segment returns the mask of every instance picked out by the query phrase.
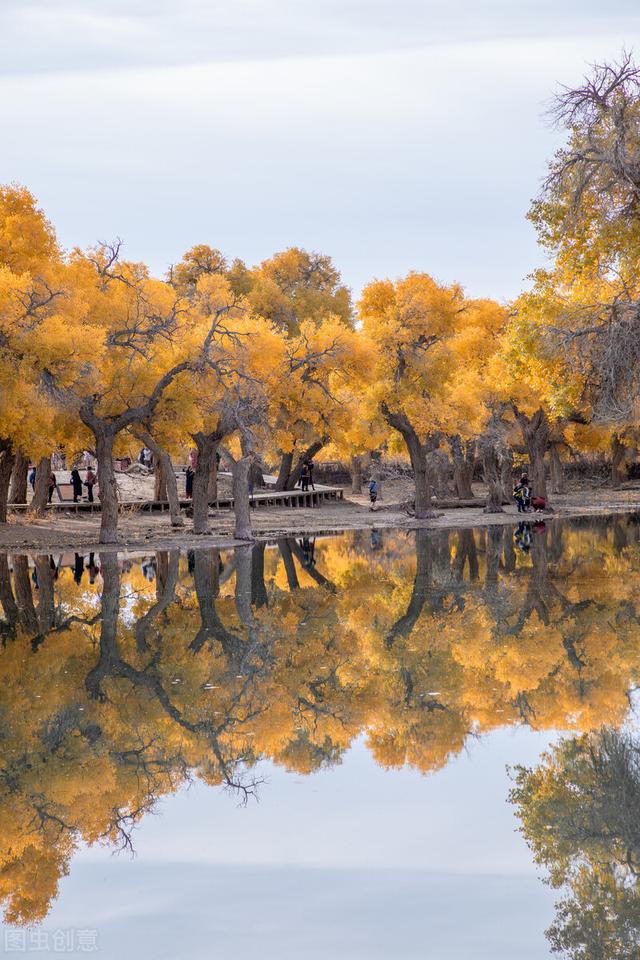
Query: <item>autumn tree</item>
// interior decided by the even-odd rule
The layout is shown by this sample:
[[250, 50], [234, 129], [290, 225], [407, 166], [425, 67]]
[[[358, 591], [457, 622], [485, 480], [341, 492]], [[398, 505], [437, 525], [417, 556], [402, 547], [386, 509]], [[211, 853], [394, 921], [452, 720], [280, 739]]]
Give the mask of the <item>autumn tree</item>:
[[484, 370], [495, 333], [504, 324], [504, 311], [490, 301], [466, 301], [460, 286], [440, 286], [426, 274], [413, 273], [398, 282], [377, 281], [366, 287], [358, 307], [363, 336], [375, 346], [376, 353], [370, 372], [370, 391], [385, 420], [403, 439], [414, 470], [416, 518], [431, 516], [431, 487], [428, 465], [428, 453], [448, 434], [471, 437], [478, 434], [488, 415], [485, 405]]
[[249, 288], [247, 296], [253, 311], [271, 321], [276, 327], [289, 336], [299, 334], [303, 320], [318, 324], [331, 314], [346, 326], [353, 326], [350, 292], [341, 282], [341, 277], [328, 256], [293, 247], [264, 261], [251, 271], [248, 280]]
[[19, 488], [14, 486], [12, 500], [22, 495], [22, 487], [26, 482], [26, 467], [30, 456], [37, 460], [49, 456], [56, 441], [55, 423], [51, 407], [40, 388], [38, 373], [34, 360], [34, 333], [42, 318], [46, 318], [54, 337], [62, 293], [59, 276], [62, 264], [62, 257], [53, 228], [31, 194], [23, 187], [0, 187], [0, 408], [2, 423], [0, 434], [0, 522], [5, 522], [10, 478], [17, 464], [22, 480]]

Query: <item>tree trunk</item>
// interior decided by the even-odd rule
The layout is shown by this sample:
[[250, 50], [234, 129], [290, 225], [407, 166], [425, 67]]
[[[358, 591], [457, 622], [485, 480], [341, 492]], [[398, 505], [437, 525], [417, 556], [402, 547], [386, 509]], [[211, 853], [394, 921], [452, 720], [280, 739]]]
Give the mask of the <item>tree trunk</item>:
[[628, 527], [624, 526], [620, 520], [614, 520], [613, 525], [613, 541], [616, 554], [620, 554], [629, 544]]
[[385, 638], [385, 647], [390, 650], [397, 640], [410, 635], [418, 620], [425, 604], [432, 584], [432, 545], [429, 541], [427, 530], [418, 528], [415, 532], [416, 570], [412, 592], [406, 611], [393, 625]]
[[[236, 564], [235, 601], [240, 622], [249, 629], [249, 639], [251, 639], [251, 631], [255, 621], [251, 604], [252, 598], [252, 548], [248, 545], [242, 545], [234, 549]], [[241, 463], [245, 458], [241, 458], [236, 462]]]
[[519, 412], [518, 419], [529, 458], [530, 468], [529, 478], [532, 492], [532, 496], [547, 499], [547, 489], [545, 465], [545, 455], [549, 441], [549, 423], [543, 410], [539, 409], [530, 418]]
[[517, 562], [513, 534], [510, 528], [505, 528], [503, 541], [504, 545], [504, 568], [506, 573], [512, 573], [516, 568], [516, 564]]
[[175, 528], [184, 526], [184, 520], [181, 514], [179, 498], [175, 470], [172, 462], [167, 452], [163, 450], [157, 456], [163, 460], [163, 470], [165, 477], [166, 492], [169, 505], [170, 518], [171, 526]]
[[511, 503], [513, 491], [513, 454], [510, 448], [505, 446], [502, 450], [499, 459], [500, 479], [502, 490], [502, 503], [505, 504]]
[[252, 558], [252, 604], [257, 608], [268, 604], [268, 597], [264, 577], [264, 562], [266, 543], [262, 542], [256, 544], [253, 549]]
[[618, 489], [621, 485], [624, 479], [622, 467], [624, 462], [625, 448], [617, 435], [613, 435], [611, 442], [611, 484], [614, 489]]
[[479, 574], [479, 570], [478, 553], [474, 533], [472, 529], [458, 530], [457, 539], [456, 555], [454, 566], [454, 573], [457, 580], [462, 581], [464, 577], [464, 566], [468, 562], [470, 581], [478, 580]]
[[323, 447], [327, 441], [324, 439], [315, 442], [308, 446], [299, 458], [295, 467], [290, 474], [285, 489], [288, 490], [293, 490], [300, 479], [303, 465], [305, 461], [313, 458]]
[[[171, 526], [177, 528], [185, 525], [181, 514], [175, 469], [168, 452], [156, 442], [152, 435], [146, 431], [140, 431], [135, 434], [153, 453], [155, 462], [156, 490], [156, 500], [168, 501]], [[163, 496], [158, 496], [159, 491]]]
[[281, 457], [280, 465], [275, 487], [275, 491], [284, 491], [289, 488], [287, 486], [291, 471], [293, 462], [293, 449], [292, 451], [283, 453]]
[[232, 474], [233, 474], [232, 487], [234, 502], [235, 526], [234, 535], [235, 539], [250, 541], [254, 539], [251, 522], [249, 491], [249, 476], [253, 458], [250, 454], [239, 458], [233, 465]]
[[137, 653], [143, 654], [149, 650], [149, 644], [147, 638], [149, 632], [163, 612], [167, 610], [174, 601], [179, 572], [179, 551], [157, 551], [156, 556], [157, 563], [156, 578], [156, 602], [135, 622], [134, 633]]
[[561, 495], [565, 492], [564, 477], [564, 471], [561, 459], [559, 455], [557, 444], [552, 443], [550, 446], [550, 485], [552, 493]]
[[8, 555], [3, 552], [0, 556], [0, 603], [2, 607], [5, 619], [11, 634], [13, 637], [15, 626], [18, 621], [18, 607], [12, 590], [9, 566]]
[[460, 435], [453, 435], [449, 440], [453, 463], [454, 483], [457, 495], [460, 500], [472, 499], [474, 496], [471, 484], [473, 478], [475, 463], [475, 442], [467, 442], [464, 450]]
[[[117, 553], [106, 551], [99, 554], [103, 588], [101, 596], [101, 620], [99, 654], [98, 661], [85, 678], [85, 689], [91, 699], [104, 701], [106, 697], [103, 687], [104, 681], [112, 674], [120, 659], [117, 640], [119, 621], [120, 593], [120, 574]], [[111, 448], [113, 443], [113, 438], [111, 438]], [[100, 470], [99, 453], [98, 462]]]
[[300, 585], [289, 539], [282, 538], [277, 541], [278, 549], [282, 557], [287, 579], [288, 586], [291, 593], [295, 590], [299, 589]]
[[207, 434], [200, 433], [192, 435], [198, 451], [198, 458], [193, 480], [193, 534], [202, 535], [209, 533], [208, 515], [209, 511], [209, 500], [208, 496], [212, 462], [215, 458], [219, 437], [215, 434]]
[[436, 497], [443, 499], [447, 498], [451, 495], [450, 483], [451, 465], [448, 457], [444, 451], [439, 449], [427, 451], [427, 464], [432, 492], [434, 492]]
[[14, 587], [20, 622], [23, 628], [31, 637], [38, 633], [38, 621], [33, 600], [33, 594], [29, 572], [28, 559], [25, 554], [13, 557]]
[[414, 471], [415, 489], [415, 517], [421, 519], [430, 518], [435, 516], [432, 507], [431, 487], [429, 480], [429, 474], [425, 452], [419, 442], [413, 450], [409, 449], [410, 456]]
[[401, 434], [406, 444], [414, 472], [415, 494], [415, 515], [417, 519], [424, 519], [433, 518], [435, 514], [432, 509], [431, 493], [426, 448], [420, 441], [418, 436], [409, 420], [405, 414], [392, 412], [383, 404], [382, 411], [384, 416], [388, 423]]
[[9, 486], [15, 459], [10, 443], [6, 442], [0, 450], [0, 523], [6, 523], [7, 519], [7, 508], [9, 493]]
[[217, 502], [218, 496], [218, 471], [217, 444], [213, 454], [210, 470], [207, 491], [207, 496], [209, 504]]
[[43, 639], [53, 626], [55, 617], [54, 586], [53, 572], [49, 555], [37, 555], [34, 562], [38, 580], [38, 602], [37, 613], [39, 624], [39, 632]]
[[25, 457], [21, 450], [18, 450], [15, 459], [11, 480], [9, 495], [9, 502], [23, 504], [27, 502], [28, 471], [29, 467], [29, 458]]
[[358, 455], [351, 456], [351, 492], [357, 495], [361, 493], [362, 489], [362, 457]]
[[98, 482], [101, 510], [101, 521], [99, 542], [103, 544], [117, 543], [118, 513], [118, 491], [113, 459], [113, 449], [114, 435], [112, 431], [103, 427], [95, 432]]
[[50, 457], [44, 457], [39, 460], [36, 469], [36, 473], [34, 494], [30, 505], [32, 510], [38, 515], [44, 514], [48, 499], [48, 483], [51, 470], [51, 461]]
[[159, 457], [155, 456], [155, 451], [151, 450], [154, 454], [154, 500], [160, 502], [167, 502], [167, 485], [163, 461]]
[[486, 504], [483, 512], [488, 514], [503, 513], [502, 498], [503, 493], [500, 472], [499, 458], [495, 441], [491, 438], [484, 438], [481, 442], [481, 450], [485, 483], [488, 488], [488, 495]]
[[504, 530], [500, 525], [488, 526], [486, 533], [486, 558], [485, 589], [489, 589], [493, 588], [497, 585], [500, 562], [500, 558], [503, 544]]
[[199, 549], [194, 552], [194, 565], [193, 572], [195, 589], [199, 608], [201, 623], [199, 630], [191, 642], [189, 648], [194, 653], [199, 652], [205, 644], [215, 638], [219, 640], [226, 655], [230, 655], [237, 641], [226, 632], [219, 619], [215, 606], [215, 599], [219, 594], [219, 570], [220, 556], [218, 550], [205, 550]]

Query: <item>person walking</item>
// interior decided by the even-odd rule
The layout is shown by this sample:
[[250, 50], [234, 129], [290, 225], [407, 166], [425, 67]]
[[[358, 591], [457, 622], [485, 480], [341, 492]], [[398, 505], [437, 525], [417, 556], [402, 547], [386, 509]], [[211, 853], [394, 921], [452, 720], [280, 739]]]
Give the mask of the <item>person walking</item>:
[[86, 474], [86, 478], [84, 484], [87, 488], [87, 498], [88, 502], [93, 503], [94, 501], [94, 494], [93, 490], [97, 479], [96, 475], [91, 467], [89, 467]]
[[82, 499], [83, 485], [81, 477], [77, 466], [74, 466], [71, 472], [71, 481], [73, 489], [73, 502], [76, 503]]
[[369, 491], [370, 503], [370, 510], [375, 510], [375, 506], [378, 496], [378, 485], [375, 479], [371, 479], [368, 486]]

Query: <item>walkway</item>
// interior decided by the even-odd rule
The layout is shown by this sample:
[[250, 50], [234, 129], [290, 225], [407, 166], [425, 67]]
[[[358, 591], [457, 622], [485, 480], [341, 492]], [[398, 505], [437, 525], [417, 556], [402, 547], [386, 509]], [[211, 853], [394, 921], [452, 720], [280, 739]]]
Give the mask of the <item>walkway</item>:
[[[326, 501], [343, 500], [343, 488], [324, 486], [316, 484], [316, 489], [308, 491], [297, 490], [277, 492], [271, 488], [250, 495], [250, 502], [255, 508], [278, 507], [285, 506], [293, 508], [315, 507]], [[98, 514], [102, 508], [99, 499], [92, 503], [84, 501], [75, 503], [70, 499], [47, 504], [47, 511]], [[130, 500], [119, 502], [119, 512], [169, 512], [169, 505], [167, 501]], [[233, 497], [222, 497], [210, 502], [209, 507], [218, 510], [232, 510], [234, 503]], [[8, 504], [8, 510], [14, 512], [27, 512], [31, 504]], [[180, 499], [180, 508], [185, 509], [192, 505], [192, 500]]]

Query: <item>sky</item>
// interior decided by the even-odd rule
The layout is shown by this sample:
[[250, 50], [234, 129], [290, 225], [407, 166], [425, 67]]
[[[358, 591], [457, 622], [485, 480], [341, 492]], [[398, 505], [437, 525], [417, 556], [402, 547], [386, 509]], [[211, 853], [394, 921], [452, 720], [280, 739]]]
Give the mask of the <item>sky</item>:
[[216, 958], [279, 960], [391, 960], [548, 960], [551, 952], [543, 933], [552, 920], [555, 892], [542, 883], [507, 799], [511, 781], [506, 768], [518, 763], [533, 766], [554, 735], [520, 727], [494, 731], [471, 743], [438, 772], [426, 776], [409, 768], [390, 770], [377, 767], [362, 738], [351, 747], [340, 764], [305, 777], [263, 761], [254, 775], [265, 778], [257, 799], [239, 807], [236, 797], [198, 782], [159, 803], [155, 816], [146, 816], [134, 833], [135, 859], [98, 845], [78, 851], [43, 930], [97, 930], [100, 956], [124, 960], [209, 960]]
[[424, 269], [443, 282], [461, 281], [470, 295], [508, 300], [526, 286], [526, 276], [543, 260], [525, 213], [561, 136], [544, 114], [558, 83], [576, 83], [591, 64], [640, 47], [640, 7], [635, 0], [612, 0], [608, 6], [588, 0], [250, 0], [0, 0], [0, 182], [21, 182], [33, 191], [68, 247], [121, 237], [127, 258], [146, 261], [160, 275], [194, 243], [207, 243], [253, 264], [293, 244], [330, 254], [356, 297], [368, 280]]

